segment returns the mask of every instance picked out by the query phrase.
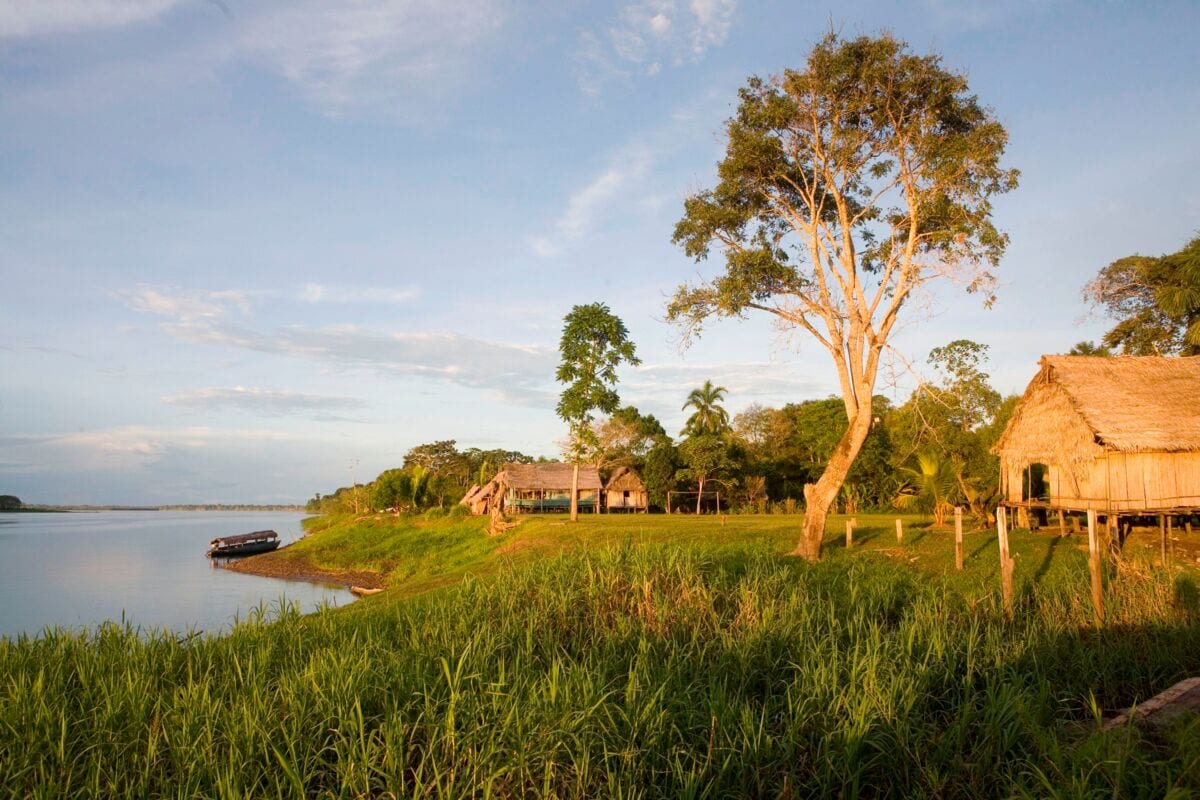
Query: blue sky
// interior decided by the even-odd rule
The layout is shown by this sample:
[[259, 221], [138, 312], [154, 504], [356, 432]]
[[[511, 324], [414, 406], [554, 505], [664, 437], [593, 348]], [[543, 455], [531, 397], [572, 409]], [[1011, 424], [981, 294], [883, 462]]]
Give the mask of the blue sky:
[[678, 428], [685, 393], [709, 378], [728, 387], [731, 411], [824, 396], [836, 389], [832, 366], [819, 347], [755, 319], [716, 325], [686, 351], [663, 319], [665, 299], [678, 284], [712, 268], [691, 263], [669, 240], [686, 194], [711, 183], [722, 148], [721, 129], [747, 76], [801, 65], [810, 46], [832, 26], [848, 35], [890, 30], [918, 51], [939, 51], [1010, 130], [1009, 164], [1022, 170], [1021, 187], [996, 204], [996, 221], [1012, 236], [994, 309], [947, 285], [913, 306], [896, 346], [918, 365], [931, 347], [964, 337], [992, 346], [991, 372], [1002, 391], [1020, 391], [1042, 353], [1060, 352], [1105, 330], [1080, 302], [1080, 287], [1101, 267], [1124, 254], [1174, 251], [1199, 229], [1200, 6], [1192, 2], [749, 2], [745, 0], [623, 0], [613, 3], [423, 0], [0, 0], [0, 491], [43, 502], [295, 502], [397, 465], [409, 446], [437, 439], [553, 455], [564, 430], [554, 414], [556, 347], [562, 317], [575, 304], [602, 300], [627, 322], [645, 364], [622, 372], [622, 397]]

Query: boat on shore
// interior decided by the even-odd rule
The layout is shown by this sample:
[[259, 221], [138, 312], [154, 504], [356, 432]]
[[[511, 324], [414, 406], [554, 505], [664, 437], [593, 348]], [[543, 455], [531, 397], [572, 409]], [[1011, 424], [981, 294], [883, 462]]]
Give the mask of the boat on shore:
[[220, 557], [237, 557], [274, 551], [279, 545], [279, 535], [273, 530], [264, 530], [244, 534], [214, 538], [210, 543], [210, 547], [206, 555], [211, 558]]

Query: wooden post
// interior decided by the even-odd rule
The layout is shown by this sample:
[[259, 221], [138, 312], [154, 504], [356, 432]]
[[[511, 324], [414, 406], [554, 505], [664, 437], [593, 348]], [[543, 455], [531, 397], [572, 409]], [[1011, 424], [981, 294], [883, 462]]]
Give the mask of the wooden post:
[[720, 516], [720, 496], [719, 491], [716, 494], [716, 513]]
[[1012, 596], [1012, 564], [1009, 552], [1007, 512], [1005, 507], [999, 506], [996, 513], [1003, 600], [1006, 613], [1011, 616], [1013, 611]]
[[1057, 513], [1059, 529], [1059, 536], [1066, 536], [1065, 516], [1063, 510], [1059, 509]]
[[1087, 516], [1089, 551], [1089, 566], [1091, 578], [1091, 587], [1092, 599], [1097, 622], [1102, 624], [1104, 617], [1104, 608], [1103, 603], [1100, 546], [1098, 531], [1097, 514], [1094, 509], [1088, 509]]
[[895, 521], [896, 537], [898, 545], [903, 543], [903, 524], [901, 519], [897, 518]]
[[956, 506], [954, 510], [955, 530], [955, 560], [956, 570], [963, 571], [963, 514], [961, 506]]
[[1185, 523], [1185, 528], [1186, 534], [1190, 536], [1193, 532], [1192, 523], [1189, 517]]
[[1072, 532], [1077, 535], [1080, 531], [1080, 524], [1078, 516], [1072, 516], [1071, 520], [1072, 522]]
[[847, 550], [853, 547], [853, 520], [847, 520], [845, 524], [845, 546]]
[[1162, 567], [1166, 568], [1169, 562], [1168, 553], [1168, 546], [1167, 519], [1165, 515], [1159, 515], [1160, 540], [1161, 562]]
[[671, 514], [672, 509], [671, 508], [671, 493], [669, 490], [666, 494], [666, 512], [668, 515]]

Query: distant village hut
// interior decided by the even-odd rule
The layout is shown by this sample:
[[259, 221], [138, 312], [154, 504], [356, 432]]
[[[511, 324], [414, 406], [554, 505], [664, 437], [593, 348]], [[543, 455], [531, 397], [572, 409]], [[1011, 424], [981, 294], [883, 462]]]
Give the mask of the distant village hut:
[[[488, 483], [473, 493], [468, 493], [461, 502], [471, 508], [472, 513], [531, 513], [569, 511], [572, 482], [573, 465], [556, 463], [523, 464], [509, 463]], [[598, 471], [594, 467], [580, 466], [578, 483], [579, 495], [579, 507], [581, 511], [598, 511], [601, 500], [602, 485]]]
[[1097, 513], [1110, 521], [1123, 515], [1190, 515], [1200, 510], [1200, 358], [1043, 356], [1039, 371], [1016, 406], [1012, 417], [993, 451], [1000, 457], [1002, 506], [1020, 509], [1050, 509]]
[[610, 511], [647, 512], [648, 508], [648, 495], [645, 485], [636, 471], [628, 467], [620, 467], [613, 471], [605, 485], [604, 492], [605, 508]]

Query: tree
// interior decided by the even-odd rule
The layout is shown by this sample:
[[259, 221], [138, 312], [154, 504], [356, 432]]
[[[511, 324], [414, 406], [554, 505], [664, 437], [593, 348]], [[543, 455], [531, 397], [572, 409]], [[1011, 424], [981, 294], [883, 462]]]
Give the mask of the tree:
[[1200, 235], [1176, 253], [1154, 257], [1135, 255], [1116, 260], [1103, 269], [1084, 287], [1083, 296], [1094, 306], [1100, 306], [1118, 323], [1103, 336], [1104, 345], [1130, 355], [1200, 355]]
[[1102, 344], [1098, 345], [1090, 340], [1077, 342], [1068, 352], [1068, 355], [1094, 356], [1109, 357], [1113, 355], [1110, 348]]
[[701, 511], [701, 503], [705, 484], [733, 466], [732, 461], [729, 456], [729, 445], [720, 435], [704, 432], [693, 435], [679, 445], [679, 454], [686, 467], [675, 474], [678, 479], [696, 481], [698, 489], [696, 511], [698, 515]]
[[681, 434], [687, 436], [705, 434], [721, 436], [729, 429], [729, 414], [720, 403], [727, 391], [726, 387], [714, 386], [711, 380], [706, 380], [702, 387], [692, 390], [682, 407], [682, 411], [692, 407], [695, 411], [687, 420]]
[[673, 240], [699, 262], [717, 247], [725, 258], [724, 272], [710, 281], [679, 287], [667, 314], [690, 337], [711, 317], [741, 317], [751, 310], [771, 314], [784, 326], [803, 330], [829, 352], [836, 368], [845, 414], [842, 434], [819, 480], [805, 487], [806, 520], [797, 552], [811, 560], [819, 560], [827, 515], [872, 426], [874, 389], [881, 356], [910, 297], [933, 279], [951, 278], [991, 300], [995, 268], [1008, 240], [991, 222], [992, 196], [1015, 188], [1018, 173], [999, 164], [1008, 138], [1004, 128], [970, 91], [965, 77], [946, 70], [936, 55], [917, 56], [891, 36], [843, 40], [831, 33], [814, 47], [804, 68], [769, 80], [753, 77], [741, 91], [738, 112], [727, 124], [727, 151], [718, 166], [718, 185], [688, 198]]
[[556, 412], [570, 427], [569, 457], [574, 466], [570, 504], [571, 521], [578, 520], [578, 474], [580, 462], [596, 448], [595, 436], [591, 426], [596, 412], [611, 414], [619, 408], [619, 397], [614, 387], [618, 381], [616, 370], [621, 363], [639, 364], [634, 343], [629, 340], [626, 325], [602, 303], [577, 305], [566, 315], [560, 343], [561, 362], [556, 373], [556, 379], [564, 385]]
[[18, 497], [11, 495], [0, 495], [0, 510], [5, 511], [10, 511], [22, 509], [22, 503]]

